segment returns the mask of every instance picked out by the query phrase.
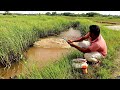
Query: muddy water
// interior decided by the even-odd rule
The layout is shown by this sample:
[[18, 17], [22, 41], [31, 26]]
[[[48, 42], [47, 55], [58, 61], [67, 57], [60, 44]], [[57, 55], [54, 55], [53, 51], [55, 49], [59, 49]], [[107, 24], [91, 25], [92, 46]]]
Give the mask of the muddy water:
[[15, 63], [9, 68], [6, 68], [0, 67], [0, 79], [9, 79], [9, 78], [14, 76], [17, 75], [18, 75], [22, 72], [23, 68], [22, 69], [23, 66], [21, 62], [22, 61]]
[[45, 48], [33, 47], [29, 49], [26, 56], [29, 62], [29, 64], [32, 64], [32, 62], [37, 64], [35, 65], [39, 65], [37, 66], [42, 67], [46, 64], [48, 63], [46, 62], [51, 62], [56, 60], [60, 58], [61, 56], [66, 55], [66, 54], [68, 51], [68, 49], [53, 48]]
[[[62, 38], [68, 39], [72, 39], [72, 40], [80, 37], [81, 35], [79, 30], [74, 30], [71, 28], [67, 31], [63, 32], [58, 36], [57, 37], [53, 36], [55, 37], [51, 36], [53, 37], [43, 38], [41, 40], [41, 38], [37, 41], [35, 42], [33, 47], [29, 48], [30, 49], [26, 52], [24, 54], [27, 59], [28, 65], [31, 66], [34, 62], [37, 66], [42, 67], [46, 65], [46, 64], [50, 62], [54, 62], [54, 61], [59, 59], [59, 58], [64, 56], [65, 55], [70, 52], [71, 48], [71, 46]], [[20, 63], [16, 63], [11, 66], [11, 68], [7, 69], [0, 68], [0, 76], [3, 78], [8, 78], [16, 76], [14, 75], [18, 75], [22, 72], [26, 72], [24, 68], [25, 68], [25, 67], [22, 61], [18, 62]]]

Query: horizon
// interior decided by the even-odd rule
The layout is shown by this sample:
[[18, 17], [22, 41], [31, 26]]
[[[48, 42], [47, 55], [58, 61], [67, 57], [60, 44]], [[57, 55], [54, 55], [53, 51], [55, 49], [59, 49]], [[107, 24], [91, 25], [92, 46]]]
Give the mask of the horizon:
[[[8, 11], [11, 13], [25, 14], [40, 14], [38, 13], [42, 14], [46, 14], [44, 13], [48, 12], [53, 13], [51, 12], [61, 13], [66, 13], [67, 12], [76, 14], [80, 14], [84, 13], [85, 14], [91, 12], [100, 13], [98, 14], [107, 15], [120, 15], [120, 11]], [[0, 13], [5, 13], [5, 11], [0, 11]]]

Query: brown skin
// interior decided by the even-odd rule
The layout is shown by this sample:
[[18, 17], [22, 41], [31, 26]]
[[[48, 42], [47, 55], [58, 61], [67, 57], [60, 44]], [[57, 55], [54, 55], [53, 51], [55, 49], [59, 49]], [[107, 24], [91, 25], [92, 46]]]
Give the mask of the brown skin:
[[83, 36], [83, 37], [77, 40], [74, 40], [72, 41], [73, 40], [69, 40], [67, 41], [72, 43], [73, 42], [79, 42], [84, 40], [90, 37], [87, 37]]
[[73, 47], [74, 47], [80, 51], [84, 53], [91, 52], [90, 49], [86, 48], [82, 48], [72, 43], [70, 43], [68, 42], [69, 45]]
[[[75, 48], [84, 53], [90, 52], [92, 51], [88, 48], [82, 48], [74, 44], [73, 43], [73, 42], [77, 42], [87, 39], [88, 37], [83, 36], [83, 37], [77, 40], [71, 41], [73, 40], [69, 40], [67, 41], [69, 45]], [[89, 36], [92, 38], [92, 41], [96, 39], [98, 36], [97, 36], [92, 33], [91, 32]]]

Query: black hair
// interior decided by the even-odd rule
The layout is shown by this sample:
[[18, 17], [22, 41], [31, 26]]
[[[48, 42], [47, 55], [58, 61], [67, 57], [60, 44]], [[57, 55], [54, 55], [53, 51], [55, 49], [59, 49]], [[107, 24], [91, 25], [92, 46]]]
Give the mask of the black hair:
[[99, 36], [100, 32], [100, 27], [97, 25], [90, 25], [89, 30], [90, 28], [90, 32], [97, 36]]

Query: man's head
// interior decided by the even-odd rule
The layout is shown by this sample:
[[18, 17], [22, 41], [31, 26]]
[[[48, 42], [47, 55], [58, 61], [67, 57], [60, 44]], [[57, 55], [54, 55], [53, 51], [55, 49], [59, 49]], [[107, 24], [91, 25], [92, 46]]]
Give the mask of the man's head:
[[98, 25], [92, 25], [88, 28], [90, 29], [89, 33], [90, 31], [90, 36], [93, 40], [97, 38], [98, 37], [100, 33], [100, 29]]

